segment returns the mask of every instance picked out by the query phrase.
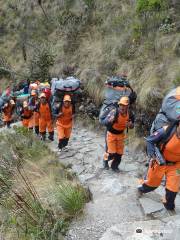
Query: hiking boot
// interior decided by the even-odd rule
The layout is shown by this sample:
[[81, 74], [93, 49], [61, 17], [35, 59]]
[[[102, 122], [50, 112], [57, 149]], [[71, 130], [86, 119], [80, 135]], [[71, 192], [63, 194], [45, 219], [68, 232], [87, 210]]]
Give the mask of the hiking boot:
[[54, 141], [54, 132], [50, 132], [48, 138], [50, 141]]
[[120, 173], [120, 169], [118, 168], [113, 169], [111, 170], [116, 173]]
[[109, 168], [108, 161], [106, 160], [107, 161], [103, 160], [103, 167], [105, 170], [109, 170]]
[[143, 192], [138, 188], [137, 189], [137, 197], [140, 198], [143, 196]]

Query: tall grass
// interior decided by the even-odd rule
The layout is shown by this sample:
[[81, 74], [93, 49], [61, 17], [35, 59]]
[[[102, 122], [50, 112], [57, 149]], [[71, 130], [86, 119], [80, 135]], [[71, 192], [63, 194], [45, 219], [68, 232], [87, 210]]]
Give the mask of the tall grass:
[[73, 185], [72, 183], [68, 182], [64, 183], [63, 183], [58, 186], [56, 194], [57, 196], [58, 201], [59, 201], [61, 206], [65, 213], [71, 216], [77, 215], [80, 211], [81, 212], [84, 206], [87, 199], [86, 200], [86, 195], [84, 189], [78, 185]]
[[[2, 235], [5, 239], [22, 240], [30, 240], [34, 239], [39, 240], [59, 240], [60, 234], [65, 232], [69, 222], [72, 217], [81, 211], [86, 200], [84, 190], [79, 186], [73, 186], [73, 183], [63, 184], [63, 182], [67, 182], [66, 176], [69, 174], [63, 174], [59, 180], [56, 175], [52, 177], [52, 172], [51, 167], [47, 168], [44, 162], [44, 167], [46, 171], [37, 168], [42, 167], [41, 158], [46, 156], [48, 159], [53, 157], [53, 154], [48, 150], [46, 145], [37, 139], [23, 128], [18, 128], [8, 134], [5, 132], [0, 134], [1, 141], [0, 144], [0, 208], [7, 214], [2, 219], [1, 229]], [[38, 176], [36, 180], [33, 174], [29, 174], [37, 170]], [[45, 181], [44, 188], [42, 192], [42, 182]], [[63, 172], [67, 171], [57, 164]], [[54, 171], [55, 174], [60, 171]], [[38, 185], [40, 180], [41, 185]], [[54, 191], [57, 194], [54, 196]], [[34, 163], [30, 164], [33, 160]]]

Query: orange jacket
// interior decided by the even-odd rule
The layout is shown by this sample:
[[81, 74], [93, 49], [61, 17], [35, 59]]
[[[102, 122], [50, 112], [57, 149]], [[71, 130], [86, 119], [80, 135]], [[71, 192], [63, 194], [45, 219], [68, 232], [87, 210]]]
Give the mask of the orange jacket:
[[45, 119], [43, 120], [48, 121], [52, 120], [51, 111], [51, 109], [49, 103], [44, 104], [40, 103], [39, 106], [39, 118], [41, 119]]
[[113, 129], [120, 131], [122, 131], [126, 129], [128, 121], [129, 121], [129, 114], [128, 114], [124, 116], [121, 114], [119, 114], [117, 120], [113, 125], [113, 127], [112, 125]]
[[32, 117], [33, 113], [31, 110], [27, 109], [23, 109], [21, 115], [22, 118], [25, 119], [30, 119]]
[[163, 155], [166, 160], [172, 162], [180, 162], [180, 140], [177, 136], [176, 133], [175, 133], [168, 143], [166, 145], [163, 152]]
[[3, 120], [4, 122], [8, 122], [12, 120], [12, 115], [14, 108], [14, 106], [10, 104], [7, 104], [9, 105], [2, 110], [3, 112]]
[[72, 127], [72, 121], [73, 111], [72, 106], [71, 106], [67, 108], [63, 106], [62, 107], [62, 111], [61, 109], [62, 114], [59, 118], [58, 116], [57, 122], [57, 125], [62, 126], [60, 127], [68, 128]]

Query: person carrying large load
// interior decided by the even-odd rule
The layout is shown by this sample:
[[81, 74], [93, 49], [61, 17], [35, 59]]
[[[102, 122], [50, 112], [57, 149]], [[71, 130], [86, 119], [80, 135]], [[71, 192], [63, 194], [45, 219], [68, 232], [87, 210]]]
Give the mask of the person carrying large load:
[[20, 114], [22, 122], [23, 127], [30, 129], [31, 128], [30, 121], [33, 115], [33, 111], [28, 108], [28, 103], [29, 102], [25, 101], [24, 100], [22, 108], [20, 112]]
[[127, 128], [134, 128], [134, 115], [132, 111], [130, 111], [130, 107], [136, 100], [136, 93], [132, 89], [130, 85], [125, 76], [117, 76], [111, 78], [107, 80], [106, 84], [105, 97], [104, 103], [101, 109], [100, 113], [99, 120], [102, 125], [106, 126], [106, 134], [105, 143], [106, 143], [104, 156], [103, 163], [105, 169], [109, 169], [110, 166], [114, 172], [119, 172], [119, 164], [120, 164], [124, 149], [124, 141], [126, 137], [125, 132]]
[[141, 184], [138, 189], [140, 194], [149, 192], [154, 190], [159, 187], [164, 176], [165, 176], [166, 180], [165, 192], [165, 197], [163, 203], [166, 209], [171, 210], [175, 210], [175, 199], [180, 187], [180, 87], [173, 90], [164, 98], [161, 109], [152, 125], [151, 131], [151, 135], [146, 138], [147, 148], [147, 153], [150, 159], [148, 171], [145, 179], [141, 180]]
[[58, 146], [59, 150], [61, 151], [68, 145], [69, 139], [71, 135], [72, 130], [73, 118], [73, 114], [74, 114], [72, 105], [71, 101], [71, 97], [69, 95], [65, 95], [63, 99], [63, 104], [58, 106], [57, 107], [56, 114], [53, 115], [57, 118], [56, 124], [58, 136], [58, 141], [59, 139]]
[[13, 112], [15, 108], [15, 104], [14, 100], [10, 99], [4, 104], [3, 105], [1, 109], [2, 113], [2, 119], [4, 123], [4, 125], [8, 127], [9, 129], [10, 127], [10, 125], [13, 119], [12, 118]]
[[56, 124], [58, 133], [58, 137], [59, 141], [58, 148], [61, 150], [67, 146], [71, 134], [72, 128], [72, 124], [73, 114], [75, 114], [75, 104], [80, 100], [79, 95], [81, 92], [80, 87], [81, 83], [80, 80], [72, 76], [71, 76], [64, 79], [59, 79], [59, 80], [54, 78], [52, 81], [52, 86], [51, 90], [53, 95], [52, 102], [52, 110], [54, 118], [56, 118]]
[[36, 111], [37, 107], [39, 103], [38, 94], [36, 90], [32, 90], [31, 93], [31, 95], [29, 99], [28, 104], [29, 109], [33, 111], [33, 114], [30, 120], [29, 126], [30, 128], [31, 129], [35, 131], [36, 135], [39, 135], [39, 112]]
[[39, 97], [40, 99], [40, 101], [38, 105], [37, 106], [36, 110], [39, 114], [39, 132], [41, 136], [41, 138], [44, 142], [46, 139], [46, 131], [47, 129], [49, 134], [48, 139], [52, 141], [54, 140], [54, 130], [52, 116], [51, 107], [49, 102], [47, 101], [45, 93], [41, 93]]

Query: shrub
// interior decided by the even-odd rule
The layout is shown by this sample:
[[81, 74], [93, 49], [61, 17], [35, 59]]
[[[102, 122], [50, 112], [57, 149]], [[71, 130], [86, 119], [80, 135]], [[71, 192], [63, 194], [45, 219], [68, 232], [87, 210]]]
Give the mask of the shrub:
[[138, 0], [136, 4], [136, 9], [139, 14], [143, 14], [143, 13], [151, 11], [161, 11], [165, 9], [167, 9], [168, 5], [168, 4], [167, 0]]
[[57, 190], [56, 194], [61, 206], [65, 213], [66, 213], [71, 216], [75, 215], [80, 212], [83, 208], [85, 204], [86, 200], [86, 197], [85, 192], [81, 187], [77, 185], [75, 186], [70, 183], [66, 182], [68, 183], [61, 184]]
[[95, 7], [95, 0], [83, 0], [83, 1], [86, 5], [86, 7], [87, 5], [89, 9], [91, 9]]
[[29, 76], [31, 80], [34, 80], [39, 79], [40, 81], [44, 81], [50, 78], [50, 73], [49, 73], [51, 65], [52, 66], [53, 66], [55, 59], [55, 55], [53, 52], [52, 46], [48, 43], [43, 43], [38, 46], [39, 47], [34, 47], [34, 48], [31, 60], [30, 60], [28, 68], [29, 68], [30, 76]]

